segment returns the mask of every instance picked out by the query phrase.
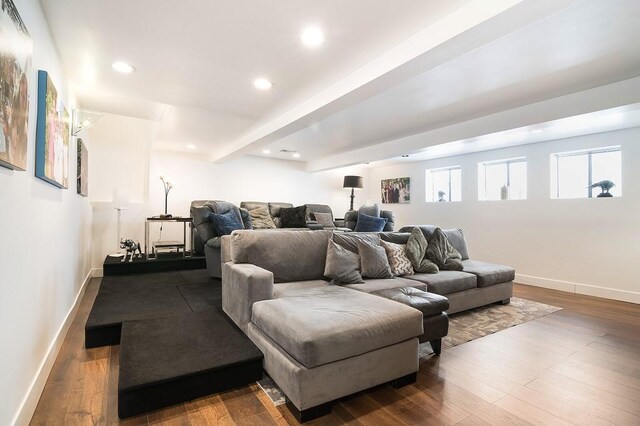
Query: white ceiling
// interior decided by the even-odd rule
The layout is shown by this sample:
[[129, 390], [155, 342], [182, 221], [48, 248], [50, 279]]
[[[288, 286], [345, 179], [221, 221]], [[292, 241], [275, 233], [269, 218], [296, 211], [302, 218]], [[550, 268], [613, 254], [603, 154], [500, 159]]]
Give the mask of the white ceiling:
[[[218, 161], [242, 155], [262, 155], [263, 148], [270, 148], [273, 157], [291, 158], [278, 152], [283, 149], [300, 151], [309, 171], [398, 157], [405, 153], [419, 153], [426, 147], [464, 140], [477, 141], [488, 135], [640, 102], [640, 91], [634, 79], [624, 87], [612, 83], [640, 76], [640, 3], [636, 0], [446, 0], [348, 0], [312, 1], [286, 0], [258, 1], [185, 0], [179, 3], [148, 0], [125, 1], [41, 0], [52, 32], [72, 84], [84, 108], [160, 121], [157, 148], [186, 152], [188, 144], [196, 144], [198, 152]], [[326, 43], [317, 49], [304, 48], [299, 39], [300, 31], [308, 24], [320, 25], [326, 33]], [[138, 69], [133, 75], [114, 74], [110, 62], [125, 59]], [[252, 80], [263, 75], [276, 84], [271, 91], [260, 92], [251, 85]], [[580, 132], [601, 131], [591, 120], [584, 120]], [[547, 132], [524, 143], [546, 141], [555, 133]]]

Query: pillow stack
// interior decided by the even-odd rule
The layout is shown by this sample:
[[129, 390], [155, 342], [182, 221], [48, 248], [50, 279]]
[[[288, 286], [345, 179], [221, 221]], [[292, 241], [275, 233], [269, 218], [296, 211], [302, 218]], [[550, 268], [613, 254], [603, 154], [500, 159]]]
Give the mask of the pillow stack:
[[390, 279], [396, 276], [412, 275], [414, 271], [411, 262], [406, 254], [405, 245], [382, 241], [378, 235], [372, 234], [353, 235], [347, 234], [335, 234], [329, 241], [325, 271], [325, 276], [331, 279], [333, 284], [340, 284], [363, 283], [362, 278], [381, 279]]
[[463, 271], [462, 255], [450, 244], [440, 227], [435, 229], [428, 242], [419, 228], [415, 228], [412, 232], [405, 249], [406, 254], [410, 261], [415, 271], [421, 273], [436, 273], [440, 270], [450, 270]]

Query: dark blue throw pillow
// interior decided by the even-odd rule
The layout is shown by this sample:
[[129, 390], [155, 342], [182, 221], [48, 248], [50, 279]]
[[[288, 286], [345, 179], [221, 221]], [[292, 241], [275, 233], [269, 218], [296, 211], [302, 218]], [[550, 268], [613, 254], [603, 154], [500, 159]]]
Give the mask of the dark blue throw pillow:
[[244, 229], [243, 224], [239, 220], [237, 216], [234, 211], [231, 210], [227, 212], [222, 214], [210, 213], [210, 219], [216, 232], [219, 236], [231, 234], [234, 230], [240, 229]]
[[388, 220], [389, 219], [384, 218], [376, 217], [368, 215], [362, 213], [358, 213], [358, 218], [355, 229], [355, 232], [382, 232]]

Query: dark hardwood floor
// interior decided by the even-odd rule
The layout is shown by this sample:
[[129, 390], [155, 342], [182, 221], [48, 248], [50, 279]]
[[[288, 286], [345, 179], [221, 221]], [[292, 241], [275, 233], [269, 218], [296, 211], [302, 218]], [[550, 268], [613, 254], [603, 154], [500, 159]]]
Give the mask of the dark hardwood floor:
[[[345, 399], [333, 407], [333, 413], [308, 424], [394, 425], [404, 424], [498, 425], [503, 424], [603, 424], [640, 425], [640, 306], [516, 284], [515, 296], [565, 308], [550, 315], [444, 351], [442, 355], [422, 360], [417, 382], [399, 389], [382, 386]], [[99, 286], [99, 279], [93, 279], [89, 285], [53, 368], [32, 420], [32, 424], [60, 425], [93, 424], [176, 424], [180, 425], [223, 424], [233, 425], [298, 424], [284, 405], [276, 408], [256, 385], [216, 395], [123, 421], [117, 418], [117, 377], [119, 357], [118, 346], [85, 350], [83, 344], [83, 327]]]

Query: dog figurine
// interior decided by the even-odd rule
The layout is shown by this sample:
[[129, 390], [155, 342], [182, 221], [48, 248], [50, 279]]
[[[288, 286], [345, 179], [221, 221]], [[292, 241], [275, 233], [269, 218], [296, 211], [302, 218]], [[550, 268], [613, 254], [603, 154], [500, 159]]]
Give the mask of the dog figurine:
[[121, 262], [126, 262], [128, 257], [129, 258], [128, 262], [132, 262], [134, 258], [142, 256], [140, 244], [136, 242], [131, 239], [124, 239], [120, 241], [120, 249], [126, 249], [126, 252]]

